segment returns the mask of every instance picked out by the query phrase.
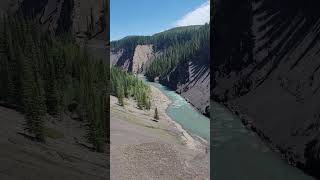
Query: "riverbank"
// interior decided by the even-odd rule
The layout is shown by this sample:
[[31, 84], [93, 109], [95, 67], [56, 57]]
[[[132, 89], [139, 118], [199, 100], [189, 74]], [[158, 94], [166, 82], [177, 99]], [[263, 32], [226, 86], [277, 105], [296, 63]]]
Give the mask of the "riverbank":
[[[166, 111], [171, 102], [169, 98], [158, 89], [150, 85], [152, 94], [152, 109], [149, 111], [139, 110], [136, 106], [136, 101], [126, 99], [124, 107], [119, 106], [115, 97], [111, 96], [111, 100], [110, 104], [111, 108], [111, 179], [202, 179], [209, 179], [209, 163], [208, 144], [193, 137], [178, 124], [167, 115]], [[155, 107], [157, 107], [160, 118], [158, 122], [154, 121], [153, 116]]]
[[[200, 100], [190, 100], [191, 96], [190, 94], [194, 93], [198, 94], [200, 92], [195, 91], [187, 93], [177, 89], [177, 90], [172, 89], [167, 83], [164, 83], [160, 81], [156, 81], [156, 83], [158, 83], [166, 87], [171, 89], [181, 96], [184, 100], [190, 104], [193, 108], [194, 109], [201, 114], [207, 117], [208, 118], [210, 118], [209, 107], [208, 105], [206, 110], [204, 110], [200, 107], [199, 106], [199, 101], [203, 101], [203, 99], [210, 99], [210, 97], [205, 97], [207, 98], [202, 97], [202, 99]], [[203, 93], [201, 93], [200, 98], [202, 94], [203, 95]], [[195, 99], [194, 96], [193, 99]]]
[[177, 130], [181, 135], [181, 137], [180, 137], [189, 148], [195, 150], [199, 150], [198, 146], [201, 145], [208, 146], [208, 142], [204, 139], [198, 136], [194, 135], [191, 134], [184, 129], [183, 128], [180, 124], [173, 120], [171, 118], [168, 114], [168, 108], [172, 103], [172, 101], [164, 94], [158, 89], [154, 86], [150, 85], [152, 93], [152, 96], [155, 97], [153, 101], [153, 106], [157, 106], [159, 110], [164, 115], [164, 119], [166, 123], [167, 122], [169, 126], [172, 126], [172, 128], [176, 128]]

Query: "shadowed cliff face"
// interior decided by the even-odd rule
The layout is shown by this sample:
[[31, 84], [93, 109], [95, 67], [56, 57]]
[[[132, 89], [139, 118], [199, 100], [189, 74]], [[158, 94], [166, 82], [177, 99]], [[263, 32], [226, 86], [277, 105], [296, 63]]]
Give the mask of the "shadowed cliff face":
[[39, 30], [46, 31], [57, 36], [66, 34], [71, 34], [77, 41], [81, 45], [87, 44], [86, 45], [88, 52], [97, 58], [102, 59], [109, 63], [109, 57], [110, 59], [108, 48], [105, 48], [109, 45], [108, 40], [108, 31], [107, 25], [109, 17], [107, 17], [108, 12], [106, 10], [109, 6], [108, 1], [104, 0], [4, 0], [0, 2], [0, 14], [8, 14], [12, 16], [17, 14], [26, 18], [35, 20], [35, 22], [39, 24]]
[[207, 46], [199, 51], [196, 56], [191, 59], [191, 61], [180, 63], [174, 70], [170, 72], [165, 76], [160, 79], [160, 83], [164, 84], [169, 87], [173, 89], [182, 96], [202, 113], [209, 117], [209, 109], [210, 91], [209, 93], [210, 85], [210, 72], [209, 65], [210, 61], [209, 52], [209, 42]]
[[301, 168], [315, 176], [320, 177], [317, 170], [319, 163], [320, 93], [320, 40], [320, 13], [317, 9], [319, 2], [314, 0], [303, 1], [273, 0], [241, 1], [237, 2], [229, 0], [217, 2], [217, 9], [214, 19], [213, 50], [212, 83], [211, 92], [213, 100], [224, 103], [233, 110], [246, 115], [243, 121], [281, 152], [288, 162]]
[[62, 34], [68, 32], [72, 34], [76, 37], [80, 39], [86, 38], [90, 39], [94, 38], [101, 39], [105, 39], [107, 35], [105, 27], [106, 27], [105, 14], [105, 0], [19, 0], [5, 0], [1, 3], [0, 12], [12, 14], [19, 14], [25, 17], [31, 17], [35, 18], [44, 30], [48, 30], [55, 34]]

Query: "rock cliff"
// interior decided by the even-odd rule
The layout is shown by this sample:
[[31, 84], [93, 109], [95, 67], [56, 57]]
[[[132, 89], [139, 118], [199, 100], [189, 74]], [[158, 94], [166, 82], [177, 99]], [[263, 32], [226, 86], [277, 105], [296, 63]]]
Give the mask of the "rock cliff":
[[318, 169], [320, 162], [319, 150], [320, 106], [320, 60], [320, 43], [319, 38], [320, 14], [316, 7], [319, 5], [318, 1], [309, 0], [305, 2], [282, 0], [277, 1], [269, 0], [247, 1], [229, 1], [216, 1], [216, 9], [213, 26], [214, 27], [212, 52], [213, 56], [211, 96], [213, 100], [225, 104], [234, 112], [241, 115], [243, 122], [250, 128], [255, 131], [281, 153], [284, 158], [291, 164], [299, 167], [316, 177], [320, 177]]
[[132, 49], [125, 47], [117, 49], [112, 49], [111, 52], [111, 65], [115, 65], [127, 71], [137, 73], [144, 73], [146, 69], [154, 59], [157, 53], [153, 50], [153, 45], [149, 44], [145, 45], [138, 45]]
[[167, 75], [160, 79], [160, 83], [164, 84], [175, 90], [180, 94], [189, 102], [201, 112], [207, 116], [209, 116], [209, 109], [210, 91], [209, 93], [210, 85], [210, 68], [209, 63], [210, 65], [209, 47], [203, 49], [194, 57], [188, 62], [181, 63], [172, 71], [167, 74]]
[[29, 18], [31, 17], [35, 19], [41, 26], [44, 30], [48, 30], [55, 34], [62, 34], [68, 32], [78, 38], [86, 38], [90, 39], [94, 38], [101, 39], [106, 39], [107, 35], [106, 26], [106, 19], [109, 20], [106, 16], [105, 10], [107, 5], [105, 0], [4, 0], [0, 2], [1, 6], [0, 13], [19, 14]]

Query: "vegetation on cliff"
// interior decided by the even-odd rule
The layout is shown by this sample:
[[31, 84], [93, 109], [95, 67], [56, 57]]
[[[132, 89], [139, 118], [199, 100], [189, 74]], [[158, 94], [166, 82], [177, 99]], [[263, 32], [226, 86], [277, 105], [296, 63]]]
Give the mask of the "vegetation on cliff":
[[209, 33], [210, 31], [209, 24], [204, 24], [206, 25], [201, 25], [181, 27], [174, 28], [164, 32], [158, 33], [152, 36], [129, 36], [117, 41], [113, 41], [111, 44], [111, 49], [125, 48], [127, 52], [129, 52], [133, 57], [134, 50], [137, 45], [143, 45], [152, 44], [154, 48], [154, 52], [161, 52], [161, 55], [156, 58], [151, 64], [147, 70], [145, 75], [149, 80], [153, 80], [155, 78], [166, 74], [172, 70], [176, 67], [178, 63], [188, 61], [192, 59], [200, 49], [206, 47], [209, 43]]
[[188, 62], [194, 57], [195, 57], [200, 50], [209, 47], [210, 37], [209, 38], [210, 29], [208, 24], [192, 30], [190, 36], [191, 34], [190, 40], [184, 41], [174, 41], [168, 48], [164, 50], [164, 52], [153, 61], [147, 70], [146, 73], [147, 78], [152, 81], [157, 77], [160, 77], [170, 72], [180, 63]]

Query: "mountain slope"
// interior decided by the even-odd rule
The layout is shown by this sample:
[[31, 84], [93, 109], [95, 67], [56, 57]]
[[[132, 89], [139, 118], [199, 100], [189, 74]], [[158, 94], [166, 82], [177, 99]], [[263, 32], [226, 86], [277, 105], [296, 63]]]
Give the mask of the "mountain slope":
[[319, 178], [320, 175], [316, 169], [320, 165], [319, 148], [319, 131], [320, 125], [319, 121], [320, 93], [319, 88], [320, 84], [319, 71], [320, 64], [319, 57], [320, 47], [319, 36], [320, 14], [316, 9], [318, 2], [310, 0], [305, 2], [283, 0], [279, 1], [265, 0], [260, 0], [255, 2], [247, 1], [240, 2], [228, 1], [216, 1], [217, 9], [215, 16], [214, 28], [213, 59], [214, 59], [211, 91], [212, 99], [225, 104], [236, 113], [241, 115], [243, 122], [282, 153], [283, 157], [287, 159], [290, 164], [297, 166]]
[[[0, 157], [2, 164], [0, 168], [0, 179], [105, 179], [109, 176], [108, 163], [106, 165], [109, 155], [109, 140], [107, 135], [110, 129], [109, 122], [108, 94], [106, 90], [109, 86], [108, 76], [109, 72], [108, 58], [105, 39], [96, 36], [88, 29], [84, 29], [86, 36], [77, 36], [77, 31], [72, 31], [74, 17], [73, 12], [80, 10], [80, 14], [84, 17], [93, 12], [87, 2], [91, 1], [82, 1], [80, 5], [88, 9], [82, 9], [76, 6], [70, 0], [48, 1], [39, 0], [11, 1], [1, 1], [0, 13], [6, 13], [0, 18], [0, 92], [1, 146]], [[59, 8], [52, 11], [49, 16], [44, 15], [53, 8]], [[47, 23], [42, 23], [42, 18], [49, 18]], [[91, 56], [95, 56], [106, 61], [101, 61]], [[97, 106], [103, 106], [99, 111]], [[8, 12], [8, 6], [12, 6]]]
[[0, 13], [20, 14], [26, 17], [34, 17], [44, 30], [48, 30], [55, 34], [61, 34], [69, 32], [78, 38], [85, 38], [93, 39], [91, 38], [105, 39], [107, 34], [106, 33], [105, 6], [106, 8], [105, 0], [36, 0], [24, 0], [20, 1], [16, 0], [5, 0], [1, 2]]
[[209, 105], [209, 86], [210, 82], [209, 67], [209, 25], [205, 25], [201, 26], [191, 26], [174, 28], [151, 36], [130, 36], [117, 41], [111, 42], [111, 64], [122, 68], [127, 71], [135, 73], [144, 73], [148, 79], [152, 81], [158, 79], [160, 83], [169, 87], [179, 93], [198, 109], [201, 112], [208, 115]]

